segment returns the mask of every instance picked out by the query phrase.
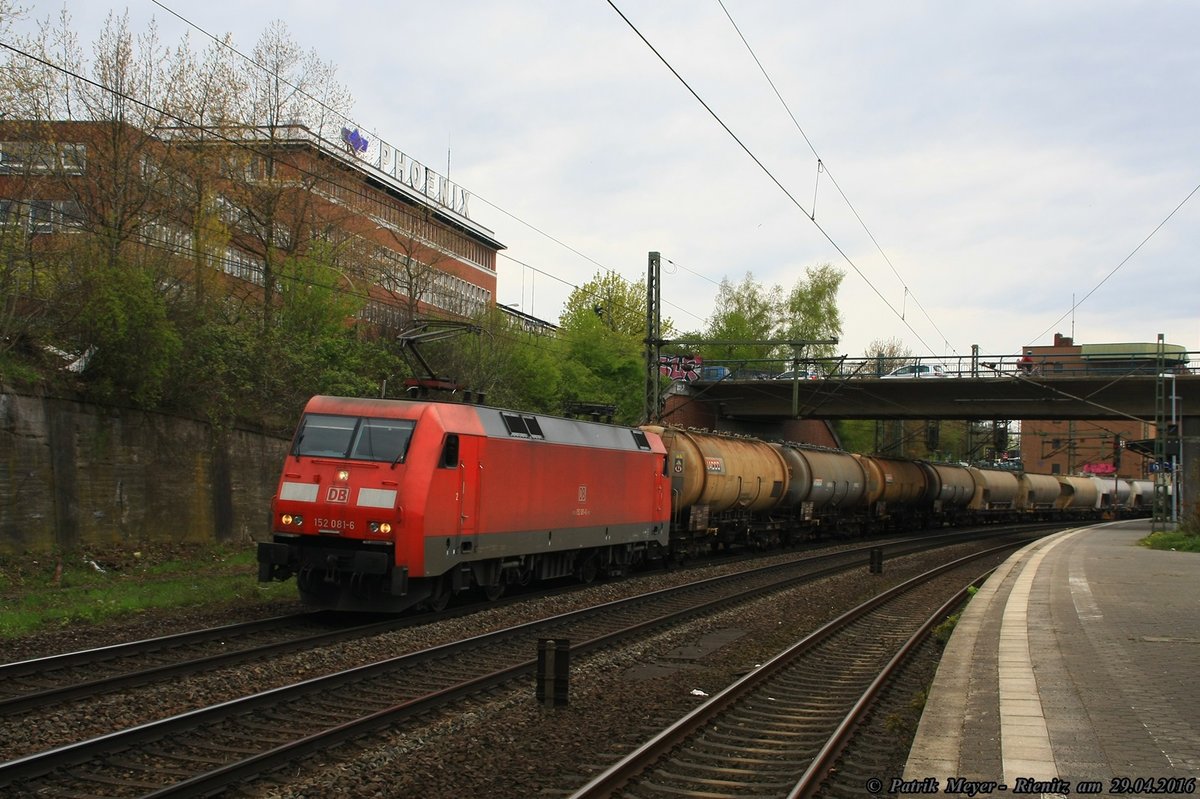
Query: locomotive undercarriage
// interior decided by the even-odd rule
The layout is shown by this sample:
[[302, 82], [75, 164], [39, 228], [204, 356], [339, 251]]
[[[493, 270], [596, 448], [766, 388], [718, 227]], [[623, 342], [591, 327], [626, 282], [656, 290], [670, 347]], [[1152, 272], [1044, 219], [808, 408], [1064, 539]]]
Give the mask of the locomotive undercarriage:
[[600, 576], [620, 576], [632, 569], [664, 560], [657, 542], [637, 543], [461, 562], [436, 577], [412, 577], [405, 568], [393, 568], [393, 548], [389, 541], [382, 546], [360, 542], [322, 540], [311, 543], [299, 536], [277, 535], [274, 542], [258, 544], [259, 582], [282, 581], [295, 575], [303, 604], [324, 609], [398, 613], [422, 604], [438, 612], [458, 593], [476, 589], [489, 600], [499, 599], [509, 588], [569, 577], [588, 584]]

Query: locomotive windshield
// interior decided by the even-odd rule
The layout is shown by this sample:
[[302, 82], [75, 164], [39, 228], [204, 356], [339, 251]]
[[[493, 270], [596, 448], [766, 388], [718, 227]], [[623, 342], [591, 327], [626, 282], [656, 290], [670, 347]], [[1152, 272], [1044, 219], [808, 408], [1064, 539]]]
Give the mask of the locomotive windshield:
[[292, 454], [297, 456], [340, 458], [398, 463], [404, 460], [415, 423], [407, 420], [351, 417], [320, 414], [306, 414], [302, 421], [293, 445]]

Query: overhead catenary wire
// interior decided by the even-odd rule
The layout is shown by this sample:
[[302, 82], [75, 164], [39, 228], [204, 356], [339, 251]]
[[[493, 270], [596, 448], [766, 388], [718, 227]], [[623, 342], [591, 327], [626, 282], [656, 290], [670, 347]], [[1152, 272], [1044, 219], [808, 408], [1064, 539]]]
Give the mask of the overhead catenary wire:
[[926, 349], [932, 352], [932, 348], [914, 328], [903, 317], [855, 262], [777, 177], [724, 121], [626, 15], [617, 6], [613, 0], [607, 0], [608, 4], [654, 55], [767, 177], [801, 213], [805, 215], [827, 241], [859, 276], [880, 300], [909, 330]]
[[[716, 0], [795, 127], [817, 160], [817, 171], [814, 183], [814, 195], [812, 212], [809, 216], [811, 221], [815, 222], [817, 198], [817, 189], [821, 174], [825, 174], [862, 228], [904, 289], [906, 297], [912, 294], [913, 301], [947, 346], [954, 352], [958, 352], [919, 301], [873, 234], [834, 176], [828, 165], [820, 155], [754, 50], [722, 0]], [[902, 313], [901, 320], [905, 321]]]
[[1148, 234], [1112, 269], [1091, 289], [1077, 303], [1072, 294], [1072, 303], [1070, 308], [1024, 346], [1032, 346], [1040, 339], [1052, 330], [1066, 318], [1073, 315], [1076, 309], [1088, 299], [1133, 258], [1175, 215], [1200, 189], [1199, 183], [1156, 225], [1152, 231]]

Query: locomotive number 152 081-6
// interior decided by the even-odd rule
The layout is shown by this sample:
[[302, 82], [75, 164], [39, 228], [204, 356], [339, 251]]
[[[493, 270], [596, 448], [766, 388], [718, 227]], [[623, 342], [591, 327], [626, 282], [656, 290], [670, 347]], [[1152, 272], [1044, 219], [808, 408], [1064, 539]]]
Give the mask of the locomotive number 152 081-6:
[[355, 522], [352, 520], [321, 518], [319, 517], [314, 519], [315, 525], [318, 530], [344, 530], [351, 531], [355, 530]]

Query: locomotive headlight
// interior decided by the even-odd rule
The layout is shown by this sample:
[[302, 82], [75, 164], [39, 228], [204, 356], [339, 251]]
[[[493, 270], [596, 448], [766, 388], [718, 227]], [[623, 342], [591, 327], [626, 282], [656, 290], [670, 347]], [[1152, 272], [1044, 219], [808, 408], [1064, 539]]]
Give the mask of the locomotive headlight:
[[369, 524], [369, 531], [374, 534], [380, 532], [380, 526], [378, 522], [372, 521]]
[[390, 523], [385, 522], [381, 524], [380, 523], [379, 528], [380, 532], [384, 534], [390, 534], [392, 527]]
[[293, 523], [293, 516], [289, 514], [283, 514], [281, 518], [282, 525], [289, 526]]
[[301, 526], [303, 523], [303, 517], [299, 515], [285, 514], [281, 514], [280, 521], [285, 526]]
[[337, 480], [343, 482], [347, 481], [349, 477], [349, 473], [348, 470], [339, 470], [337, 473]]

